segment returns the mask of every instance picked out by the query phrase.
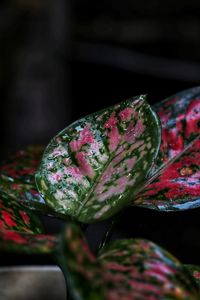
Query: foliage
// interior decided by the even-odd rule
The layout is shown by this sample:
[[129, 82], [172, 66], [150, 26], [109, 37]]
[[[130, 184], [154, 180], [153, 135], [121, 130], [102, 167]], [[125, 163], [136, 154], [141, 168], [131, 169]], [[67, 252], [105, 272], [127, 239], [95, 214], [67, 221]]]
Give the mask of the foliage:
[[[106, 219], [131, 205], [166, 211], [190, 209], [200, 206], [200, 139], [200, 88], [198, 87], [177, 94], [157, 104], [151, 109], [144, 96], [135, 97], [76, 121], [54, 137], [45, 150], [39, 166], [43, 148], [33, 146], [19, 152], [3, 163], [0, 170], [0, 247], [2, 251], [39, 254], [52, 254], [60, 265], [68, 283], [74, 299], [106, 299], [110, 300], [149, 299], [199, 299], [199, 266], [183, 265], [162, 248], [149, 241], [140, 239], [118, 240], [106, 245], [96, 257], [92, 254], [82, 233], [76, 221], [88, 224]], [[67, 222], [64, 232], [59, 235], [46, 235], [36, 212], [72, 220]], [[36, 172], [36, 185], [34, 180]]]

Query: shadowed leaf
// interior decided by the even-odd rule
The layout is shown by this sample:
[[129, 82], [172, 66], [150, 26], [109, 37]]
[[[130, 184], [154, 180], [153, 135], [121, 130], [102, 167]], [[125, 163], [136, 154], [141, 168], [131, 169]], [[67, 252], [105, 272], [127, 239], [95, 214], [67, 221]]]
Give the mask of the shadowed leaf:
[[184, 299], [190, 300], [199, 299], [198, 289], [192, 277], [185, 271], [183, 266], [172, 256], [160, 247], [149, 241], [137, 239], [121, 240], [113, 242], [104, 249], [97, 258], [92, 255], [85, 240], [77, 228], [73, 225], [67, 225], [61, 242], [62, 254], [58, 258], [61, 267], [67, 279], [74, 300], [130, 300], [134, 299], [141, 300], [153, 300]]
[[21, 203], [12, 198], [6, 194], [0, 193], [0, 251], [26, 253], [30, 254], [35, 253], [37, 254], [42, 253], [48, 253], [53, 251], [56, 245], [56, 238], [53, 236], [43, 234], [43, 227], [38, 218]]
[[55, 252], [56, 251], [57, 243], [57, 237], [52, 235], [38, 234], [34, 234], [8, 230], [4, 231], [0, 231], [0, 250], [3, 251], [14, 253], [27, 254], [50, 254]]

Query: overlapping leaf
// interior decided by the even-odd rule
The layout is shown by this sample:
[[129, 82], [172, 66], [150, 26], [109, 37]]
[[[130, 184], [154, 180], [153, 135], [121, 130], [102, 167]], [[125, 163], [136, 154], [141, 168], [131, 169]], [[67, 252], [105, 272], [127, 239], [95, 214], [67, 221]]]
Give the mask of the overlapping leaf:
[[43, 227], [39, 219], [21, 203], [12, 198], [6, 194], [0, 192], [0, 249], [6, 251], [12, 252], [29, 253], [47, 253], [51, 252], [55, 250], [56, 244], [56, 238], [53, 236], [43, 234]]
[[163, 249], [153, 243], [146, 240], [133, 239], [116, 241], [106, 247], [97, 258], [92, 255], [84, 238], [74, 225], [68, 225], [65, 231], [61, 246], [63, 254], [59, 256], [60, 265], [68, 279], [70, 284], [70, 290], [75, 300], [130, 300], [134, 299], [141, 300], [150, 300], [185, 299], [190, 300], [199, 299], [198, 289], [192, 277], [188, 273], [184, 271], [184, 267], [173, 257]]
[[142, 97], [130, 99], [122, 103], [96, 113], [79, 120], [68, 127], [60, 133], [51, 141], [44, 154], [41, 165], [36, 177], [37, 184], [47, 203], [56, 211], [70, 215], [82, 222], [88, 223], [104, 219], [114, 214], [127, 205], [130, 200], [130, 195], [135, 195], [138, 190], [145, 182], [150, 169], [158, 151], [160, 139], [160, 129], [158, 119], [142, 96]]
[[2, 231], [11, 230], [16, 231], [36, 234], [38, 233], [42, 233], [43, 229], [41, 224], [38, 218], [32, 213], [27, 209], [19, 202], [7, 195], [2, 193], [0, 193], [0, 230]]
[[0, 231], [0, 250], [3, 251], [14, 253], [27, 254], [50, 254], [55, 252], [57, 247], [57, 237], [53, 235], [41, 234], [34, 234], [7, 230], [5, 231]]
[[162, 138], [160, 150], [156, 160], [152, 176], [146, 184], [142, 191], [133, 201], [133, 205], [139, 205], [149, 208], [162, 210], [187, 209], [200, 206], [200, 120], [200, 88], [195, 88], [183, 92], [167, 99], [155, 106], [156, 111], [160, 117], [162, 129]]
[[35, 174], [39, 164], [44, 148], [45, 147], [39, 146], [30, 146], [25, 149], [19, 151], [6, 160], [1, 163], [0, 172], [0, 190], [14, 198], [18, 201], [20, 201], [28, 205], [28, 207], [33, 209], [37, 208], [41, 209], [43, 207], [44, 201], [36, 187], [35, 180]]

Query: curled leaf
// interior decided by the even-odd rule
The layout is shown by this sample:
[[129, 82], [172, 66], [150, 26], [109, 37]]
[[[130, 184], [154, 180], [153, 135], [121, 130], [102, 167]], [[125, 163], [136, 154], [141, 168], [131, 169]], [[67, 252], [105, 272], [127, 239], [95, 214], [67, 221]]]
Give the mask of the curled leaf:
[[139, 189], [145, 182], [153, 162], [157, 154], [160, 141], [160, 132], [159, 121], [147, 103], [143, 96], [126, 101], [88, 116], [73, 123], [56, 136], [50, 143], [45, 151], [39, 170], [36, 175], [36, 180], [38, 188], [44, 197], [49, 206], [59, 213], [67, 214], [82, 222], [88, 223], [93, 222], [107, 218], [113, 215], [129, 203], [131, 195], [135, 195]]

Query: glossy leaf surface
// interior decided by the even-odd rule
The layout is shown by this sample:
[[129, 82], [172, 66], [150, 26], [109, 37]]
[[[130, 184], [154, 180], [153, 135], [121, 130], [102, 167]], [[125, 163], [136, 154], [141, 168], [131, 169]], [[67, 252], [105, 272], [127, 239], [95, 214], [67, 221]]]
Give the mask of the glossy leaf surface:
[[161, 119], [162, 133], [162, 140], [161, 145], [152, 176], [146, 184], [142, 191], [133, 201], [133, 205], [138, 205], [153, 209], [166, 210], [170, 211], [176, 209], [183, 210], [200, 206], [200, 119], [200, 88], [194, 88], [171, 97], [157, 104], [155, 108]]
[[27, 204], [29, 208], [37, 208], [41, 209], [42, 205], [44, 201], [41, 196], [36, 187], [35, 180], [35, 174], [39, 164], [44, 148], [45, 147], [39, 146], [30, 146], [25, 149], [19, 151], [1, 164], [0, 171], [0, 190], [14, 198], [18, 201], [24, 202], [24, 204], [28, 203]]
[[74, 225], [66, 228], [61, 246], [63, 250], [62, 256], [59, 256], [60, 265], [62, 269], [69, 281], [71, 291], [73, 295], [73, 299], [86, 300], [130, 300], [134, 299], [141, 300], [152, 300], [185, 299], [190, 300], [199, 299], [198, 289], [192, 277], [185, 271], [183, 266], [172, 256], [160, 247], [149, 241], [136, 239], [120, 240], [113, 242], [104, 249], [97, 258], [92, 255], [85, 240]]
[[157, 118], [144, 98], [142, 97], [130, 99], [124, 102], [88, 116], [75, 122], [60, 133], [51, 141], [44, 154], [39, 171], [36, 176], [36, 180], [38, 187], [48, 204], [56, 211], [70, 215], [82, 222], [88, 223], [93, 222], [107, 218], [114, 214], [127, 205], [130, 200], [130, 195], [135, 195], [138, 190], [145, 182], [150, 169], [158, 151], [160, 140], [160, 126]]

